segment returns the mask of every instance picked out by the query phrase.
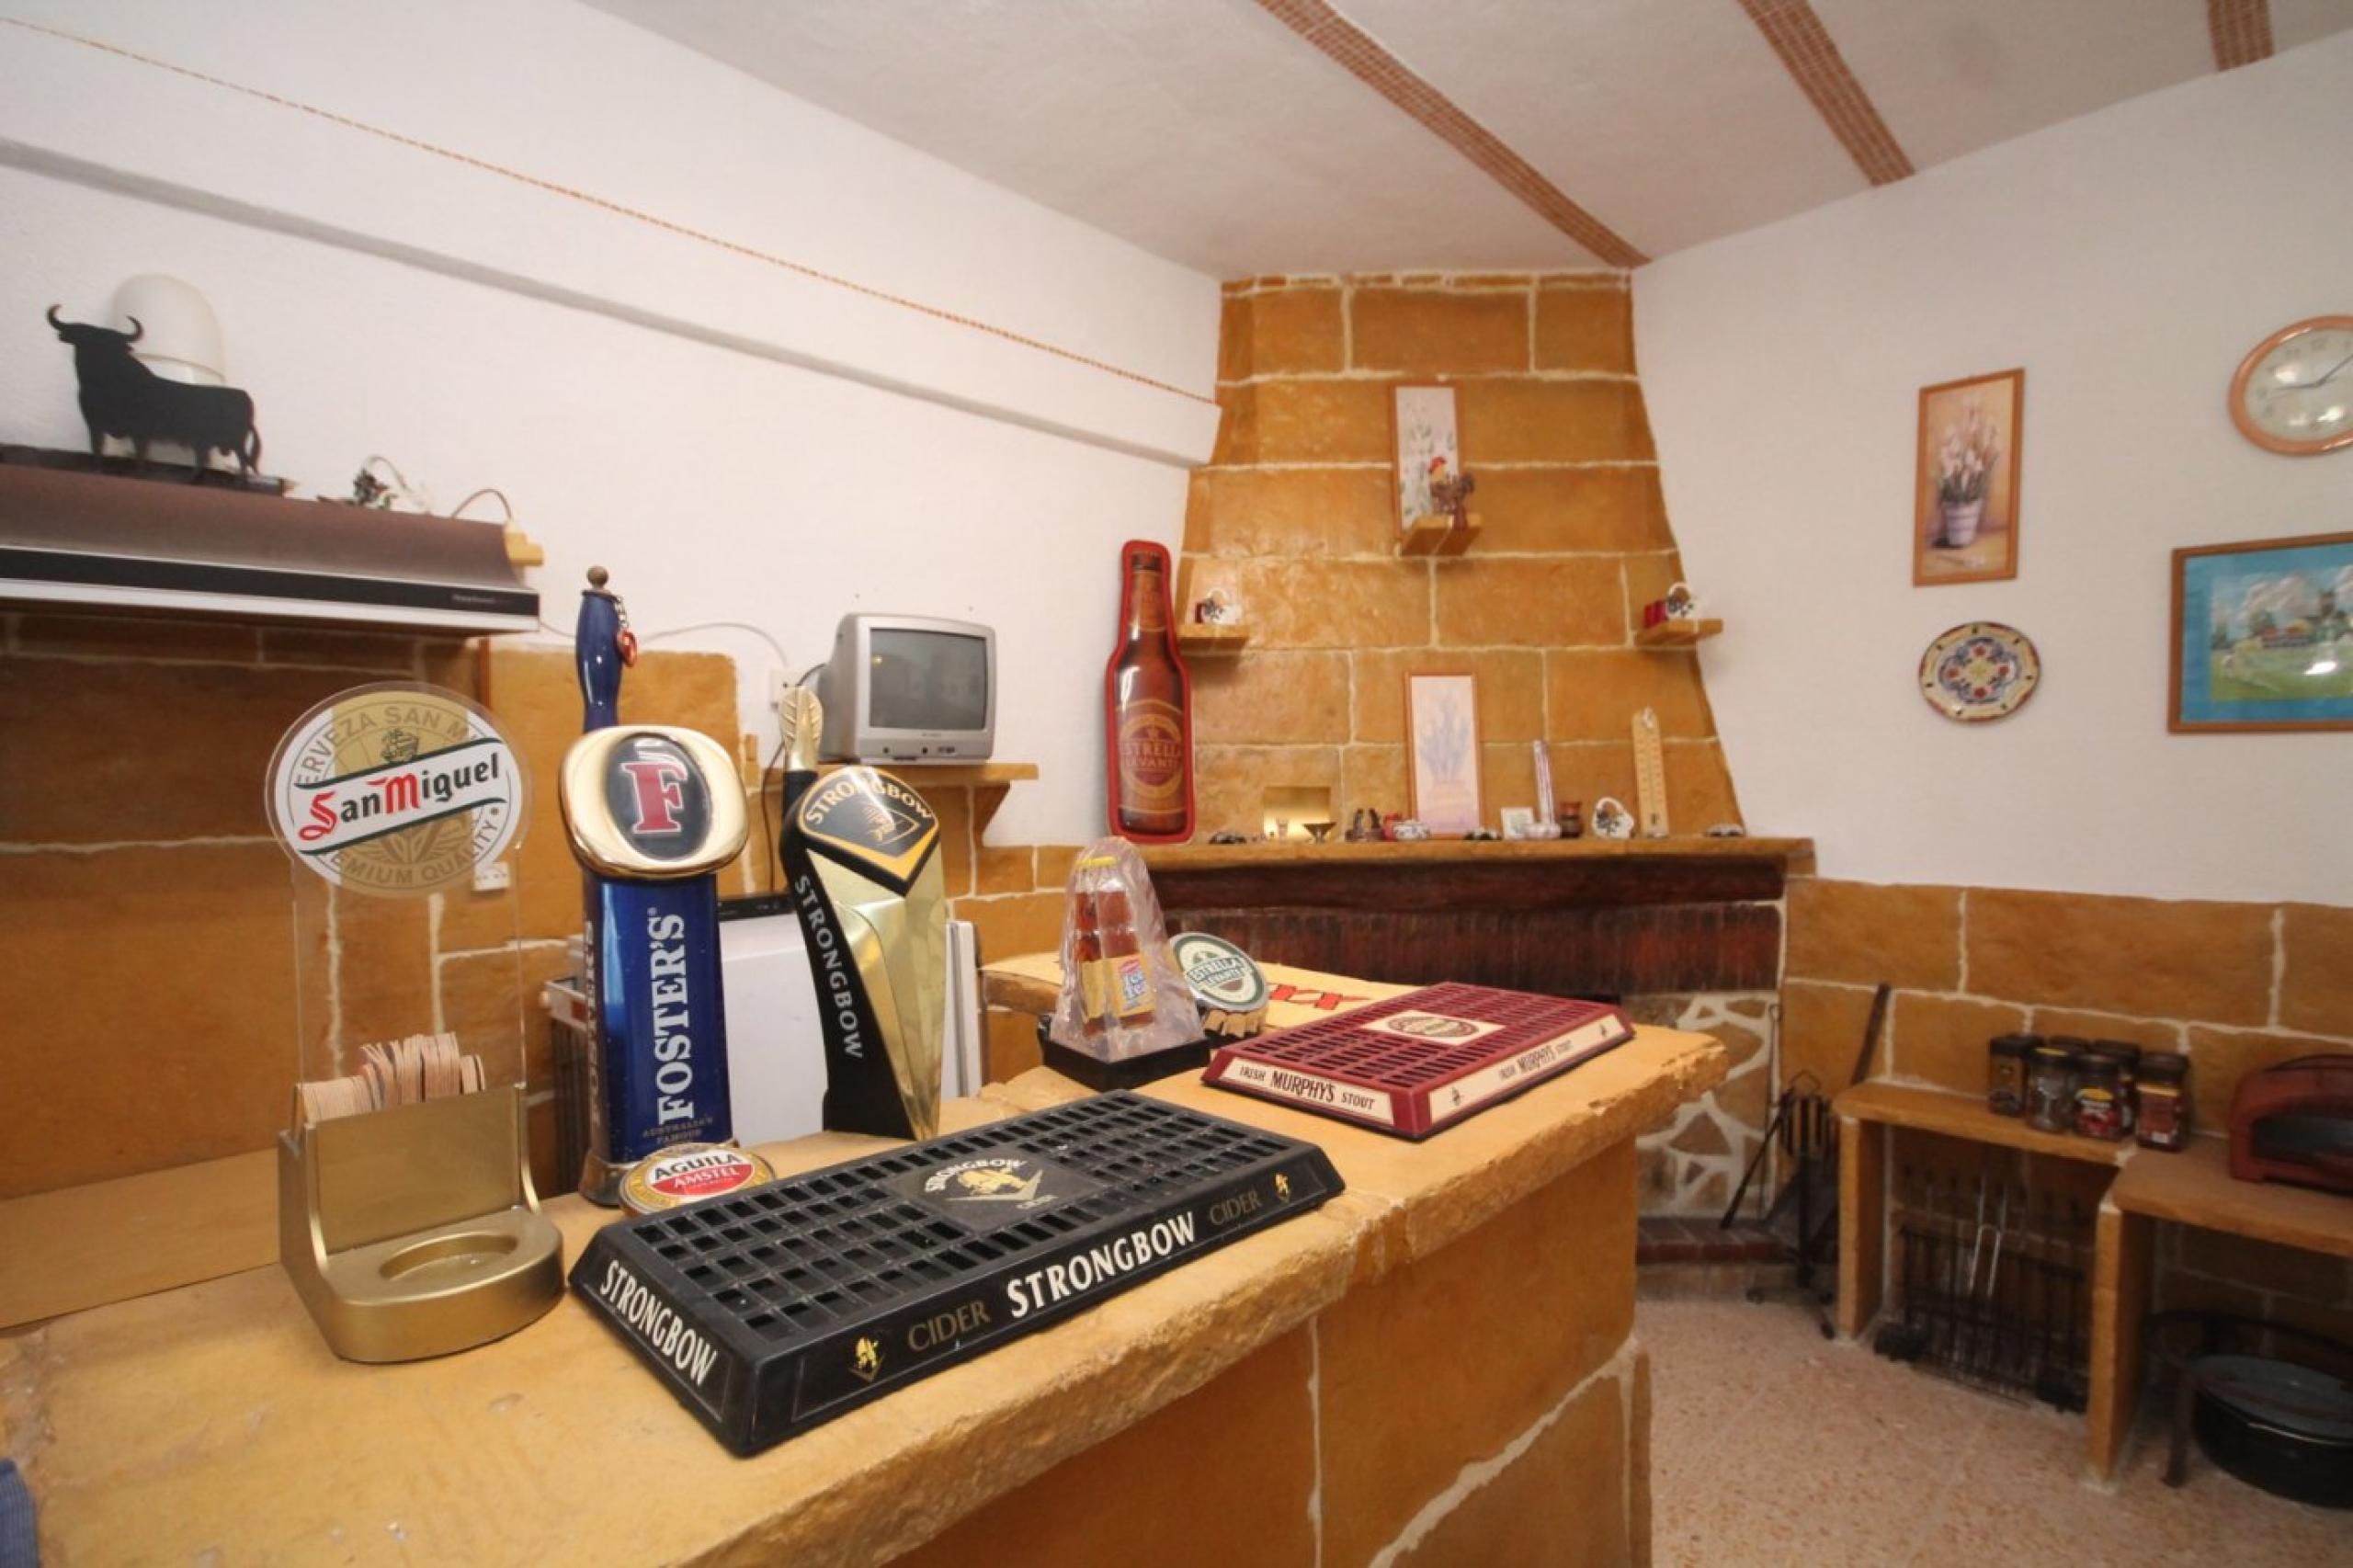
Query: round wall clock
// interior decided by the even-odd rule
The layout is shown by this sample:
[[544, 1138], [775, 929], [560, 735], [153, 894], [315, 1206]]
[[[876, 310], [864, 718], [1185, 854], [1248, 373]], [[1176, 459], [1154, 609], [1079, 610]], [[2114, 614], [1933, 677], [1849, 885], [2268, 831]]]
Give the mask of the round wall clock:
[[1958, 722], [1983, 722], [2005, 717], [2024, 704], [2040, 684], [2040, 658], [2032, 642], [2016, 629], [1997, 623], [1972, 622], [1949, 629], [1928, 644], [1920, 663], [1920, 684], [1926, 700], [1940, 713]]
[[2287, 326], [2257, 345], [2240, 364], [2230, 385], [2229, 404], [2233, 418], [2247, 439], [2268, 451], [2290, 455], [2313, 455], [2353, 444], [2353, 315], [2313, 317]]

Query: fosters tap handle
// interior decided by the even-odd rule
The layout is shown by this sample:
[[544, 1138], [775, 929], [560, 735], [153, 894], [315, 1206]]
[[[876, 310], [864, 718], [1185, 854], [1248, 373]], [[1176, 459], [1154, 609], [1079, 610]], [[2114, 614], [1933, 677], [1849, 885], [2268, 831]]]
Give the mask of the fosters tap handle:
[[594, 566], [587, 573], [589, 586], [583, 592], [575, 632], [576, 666], [584, 701], [584, 732], [610, 726], [618, 722], [618, 701], [624, 666], [634, 662], [635, 642], [619, 597], [608, 587], [608, 574], [601, 566]]

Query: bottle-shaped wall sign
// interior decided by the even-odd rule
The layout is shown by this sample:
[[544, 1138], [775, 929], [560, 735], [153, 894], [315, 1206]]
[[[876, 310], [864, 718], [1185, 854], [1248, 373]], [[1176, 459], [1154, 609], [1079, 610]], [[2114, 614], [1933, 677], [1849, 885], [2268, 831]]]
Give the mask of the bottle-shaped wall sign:
[[1113, 832], [1133, 842], [1177, 842], [1191, 837], [1194, 808], [1189, 677], [1176, 647], [1171, 620], [1168, 552], [1156, 543], [1131, 540], [1121, 547], [1122, 585], [1120, 640], [1106, 668], [1107, 774], [1109, 789], [1109, 824]]

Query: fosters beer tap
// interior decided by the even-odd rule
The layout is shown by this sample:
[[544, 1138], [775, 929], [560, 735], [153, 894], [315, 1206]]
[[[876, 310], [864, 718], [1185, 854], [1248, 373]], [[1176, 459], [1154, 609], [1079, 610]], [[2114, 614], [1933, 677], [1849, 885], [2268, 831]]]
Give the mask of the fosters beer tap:
[[618, 700], [624, 667], [634, 663], [635, 640], [602, 568], [591, 568], [577, 622], [576, 648], [585, 732], [566, 755], [560, 777], [561, 804], [572, 847], [584, 867], [588, 951], [585, 974], [596, 1036], [590, 1073], [591, 1138], [580, 1182], [583, 1195], [610, 1205], [627, 1168], [668, 1145], [684, 1142], [725, 1142], [732, 1134], [720, 965], [715, 873], [742, 850], [747, 819], [733, 758], [722, 745], [683, 727], [619, 724]]
[[819, 780], [816, 758], [824, 716], [815, 695], [795, 687], [783, 706], [788, 742], [780, 858], [806, 940], [825, 1041], [828, 1084], [822, 1112], [825, 1129], [921, 1140], [938, 1135], [946, 992], [946, 903], [935, 812], [916, 791], [889, 773], [864, 767], [847, 767]]

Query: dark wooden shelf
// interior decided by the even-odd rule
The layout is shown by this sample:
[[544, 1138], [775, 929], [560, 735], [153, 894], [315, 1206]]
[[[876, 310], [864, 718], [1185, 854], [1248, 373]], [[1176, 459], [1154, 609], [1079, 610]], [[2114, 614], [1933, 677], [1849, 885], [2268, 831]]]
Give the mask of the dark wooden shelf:
[[0, 602], [67, 608], [76, 613], [195, 617], [255, 623], [299, 622], [453, 635], [537, 630], [540, 597], [517, 576], [501, 523], [378, 511], [284, 496], [229, 480], [199, 483], [71, 470], [52, 454], [7, 448], [0, 460]]

